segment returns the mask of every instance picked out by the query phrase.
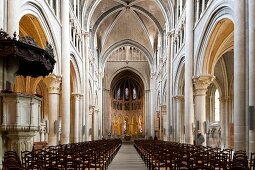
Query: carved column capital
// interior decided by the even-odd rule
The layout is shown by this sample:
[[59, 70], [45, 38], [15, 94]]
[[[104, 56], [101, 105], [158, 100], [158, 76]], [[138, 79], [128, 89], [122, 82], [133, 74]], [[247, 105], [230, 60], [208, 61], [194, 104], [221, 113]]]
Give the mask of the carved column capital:
[[215, 78], [215, 76], [209, 75], [199, 75], [201, 76], [193, 77], [194, 91], [195, 92], [194, 95], [198, 96], [202, 95], [206, 95], [207, 89], [208, 86], [212, 83]]
[[82, 95], [77, 93], [72, 93], [73, 98], [74, 96], [75, 101], [79, 101]]
[[176, 95], [178, 96], [173, 96], [174, 99], [178, 102], [183, 102], [184, 100], [184, 96], [182, 95]]
[[54, 74], [51, 74], [45, 78], [44, 81], [46, 84], [48, 89], [48, 93], [51, 94], [59, 94], [61, 89], [61, 87], [62, 77]]

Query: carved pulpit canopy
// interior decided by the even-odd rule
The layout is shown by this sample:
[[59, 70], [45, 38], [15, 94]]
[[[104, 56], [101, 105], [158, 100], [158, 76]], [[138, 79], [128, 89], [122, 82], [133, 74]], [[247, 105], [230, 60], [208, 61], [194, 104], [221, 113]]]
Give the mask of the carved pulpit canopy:
[[47, 42], [46, 47], [45, 49], [40, 48], [31, 37], [24, 37], [17, 40], [17, 37], [15, 32], [13, 38], [12, 38], [5, 32], [4, 32], [1, 28], [0, 33], [0, 59], [3, 57], [7, 62], [7, 63], [12, 65], [16, 64], [17, 68], [16, 75], [29, 76], [33, 77], [46, 76], [53, 71], [56, 62], [54, 58], [53, 49], [51, 45]]

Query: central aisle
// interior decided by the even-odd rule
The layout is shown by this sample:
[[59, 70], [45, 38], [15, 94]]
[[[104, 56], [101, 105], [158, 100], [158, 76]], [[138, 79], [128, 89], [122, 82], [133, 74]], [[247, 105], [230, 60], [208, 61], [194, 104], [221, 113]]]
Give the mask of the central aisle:
[[134, 144], [122, 144], [122, 145], [120, 149], [115, 157], [111, 163], [108, 168], [108, 170], [147, 170], [147, 169], [143, 161], [135, 149], [133, 145]]

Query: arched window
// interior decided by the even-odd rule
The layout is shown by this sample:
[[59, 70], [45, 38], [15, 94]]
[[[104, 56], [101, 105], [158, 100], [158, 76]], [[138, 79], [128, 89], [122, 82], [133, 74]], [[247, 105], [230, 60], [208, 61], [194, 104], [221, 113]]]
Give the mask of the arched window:
[[121, 96], [120, 98], [120, 88], [118, 88], [116, 98], [118, 100], [120, 100]]
[[136, 90], [137, 89], [133, 88], [133, 99], [134, 101], [137, 97]]
[[129, 98], [129, 89], [127, 87], [125, 90], [125, 99], [128, 100]]
[[219, 97], [219, 93], [218, 89], [216, 89], [214, 99], [214, 108], [215, 118], [215, 122], [219, 122], [220, 120], [220, 104]]

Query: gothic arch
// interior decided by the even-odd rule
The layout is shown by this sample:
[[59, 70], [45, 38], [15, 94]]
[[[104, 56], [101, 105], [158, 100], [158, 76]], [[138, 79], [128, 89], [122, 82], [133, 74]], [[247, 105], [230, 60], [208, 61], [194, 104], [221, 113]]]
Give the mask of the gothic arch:
[[71, 70], [70, 68], [71, 74], [71, 82], [73, 82], [74, 86], [75, 84], [73, 91], [75, 93], [81, 93], [81, 78], [80, 69], [79, 71], [77, 60], [75, 59], [75, 55], [73, 54], [71, 54], [71, 61], [70, 66]]
[[179, 63], [176, 73], [174, 74], [175, 76], [173, 80], [174, 80], [174, 95], [184, 95], [184, 91], [185, 77], [185, 57], [182, 57], [179, 62]]
[[[42, 23], [36, 15], [38, 15], [36, 13], [27, 11], [28, 12], [24, 15], [21, 15], [18, 21], [19, 23], [19, 33], [21, 37], [24, 36], [29, 36], [33, 37], [39, 47], [44, 48], [48, 39], [48, 38], [45, 32], [45, 28], [43, 27]], [[43, 78], [44, 77], [33, 78], [29, 76], [25, 77], [21, 76], [16, 76], [15, 87], [15, 91], [18, 92], [23, 92], [33, 94], [37, 93], [36, 92], [37, 86]]]
[[[199, 49], [196, 55], [195, 62], [196, 67], [195, 70], [194, 75], [207, 74], [213, 73], [212, 72], [212, 61], [214, 57], [219, 57], [221, 56], [216, 56], [212, 54], [212, 49], [215, 49], [215, 39], [218, 38], [217, 35], [220, 35], [219, 30], [223, 30], [228, 31], [227, 36], [231, 35], [232, 30], [227, 30], [227, 29], [231, 29], [231, 25], [233, 22], [233, 10], [228, 6], [224, 4], [215, 9], [210, 16], [207, 21], [206, 27], [204, 27], [202, 39], [200, 40], [198, 48]], [[217, 42], [217, 44], [221, 44], [219, 45], [225, 44], [225, 50], [230, 46], [231, 41], [226, 41], [228, 42]], [[221, 41], [226, 40], [224, 39], [228, 37], [221, 37]], [[229, 26], [230, 24], [230, 28], [226, 27]], [[221, 49], [224, 49], [222, 46]]]
[[[146, 78], [144, 78], [144, 77], [141, 73], [133, 68], [127, 67], [123, 68], [120, 68], [122, 69], [116, 71], [111, 77], [109, 80], [109, 82], [112, 82], [115, 76], [119, 74], [121, 72], [125, 70], [128, 70], [133, 72], [138, 75], [141, 79], [143, 83], [144, 87], [144, 89], [149, 89], [149, 80], [148, 82]], [[110, 89], [110, 84], [106, 87], [109, 89]]]
[[[141, 79], [137, 74], [130, 70], [124, 70], [116, 75], [114, 77], [111, 81], [110, 89], [110, 100], [109, 102], [110, 106], [110, 111], [109, 116], [111, 120], [111, 124], [115, 126], [112, 127], [112, 132], [116, 135], [116, 129], [120, 129], [120, 126], [123, 127], [124, 131], [120, 133], [118, 133], [118, 137], [122, 137], [122, 135], [130, 135], [134, 137], [138, 135], [144, 135], [144, 131], [137, 129], [140, 127], [144, 130], [143, 123], [146, 120], [141, 120], [139, 127], [137, 122], [139, 116], [144, 117], [145, 112], [144, 111], [144, 106], [145, 108], [144, 102], [145, 98], [144, 87], [143, 83]], [[118, 122], [118, 126], [116, 126], [116, 117], [123, 117], [122, 122]]]
[[144, 46], [132, 40], [129, 39], [123, 40], [119, 42], [117, 42], [107, 49], [104, 53], [103, 55], [102, 53], [101, 62], [104, 67], [107, 60], [110, 55], [115, 49], [120, 47], [123, 46], [128, 45], [133, 46], [137, 48], [142, 52], [144, 53], [144, 54], [147, 58], [148, 62], [150, 66], [150, 69], [153, 70], [153, 66], [152, 68], [154, 61], [152, 55]]
[[19, 17], [18, 21], [20, 21], [22, 17], [26, 16], [27, 15], [31, 15], [35, 17], [37, 19], [41, 26], [44, 31], [46, 38], [47, 36], [47, 41], [49, 41], [51, 43], [54, 50], [54, 53], [56, 57], [55, 59], [56, 61], [55, 67], [53, 71], [55, 74], [59, 74], [61, 72], [60, 69], [61, 69], [59, 63], [61, 63], [60, 60], [60, 44], [57, 43], [57, 39], [56, 34], [54, 31], [52, 24], [50, 21], [50, 17], [43, 8], [40, 3], [33, 2], [27, 1], [27, 2], [21, 5], [19, 13], [20, 14]]

